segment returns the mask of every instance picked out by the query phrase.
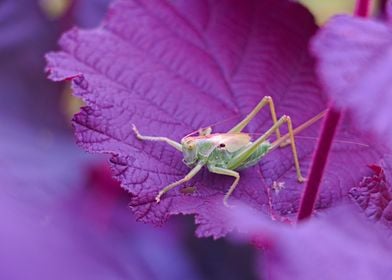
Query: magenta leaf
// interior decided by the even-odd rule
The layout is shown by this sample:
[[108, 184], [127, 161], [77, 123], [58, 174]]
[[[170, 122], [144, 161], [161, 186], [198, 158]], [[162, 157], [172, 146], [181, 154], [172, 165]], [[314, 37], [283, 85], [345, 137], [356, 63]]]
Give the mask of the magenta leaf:
[[[114, 3], [102, 25], [96, 29], [88, 31], [75, 28], [65, 34], [60, 41], [61, 51], [47, 54], [49, 77], [55, 81], [72, 79], [75, 95], [82, 98], [87, 105], [74, 118], [75, 132], [79, 145], [89, 152], [110, 154], [114, 175], [130, 193], [132, 210], [140, 221], [162, 224], [172, 214], [196, 214], [199, 236], [224, 236], [230, 229], [215, 210], [215, 203], [220, 203], [232, 180], [223, 176], [212, 175], [205, 171], [195, 177], [191, 182], [171, 191], [164, 196], [160, 204], [155, 203], [154, 198], [163, 187], [185, 176], [189, 169], [183, 165], [181, 153], [162, 143], [140, 142], [135, 138], [131, 124], [135, 123], [142, 134], [169, 137], [177, 141], [190, 132], [228, 118], [237, 117], [218, 125], [216, 132], [225, 131], [246, 115], [264, 96], [269, 95], [274, 98], [279, 116], [286, 114], [291, 116], [296, 127], [326, 108], [326, 100], [321, 91], [314, 73], [314, 63], [307, 51], [308, 40], [317, 29], [311, 15], [298, 4], [282, 0], [246, 1], [181, 1], [175, 2], [157, 1], [145, 2], [120, 0]], [[241, 172], [241, 180], [231, 200], [233, 204], [241, 200], [264, 214], [286, 215], [297, 211], [303, 185], [297, 182], [290, 148], [284, 148], [271, 153], [257, 166]], [[347, 194], [349, 189], [357, 185], [368, 164], [380, 158], [379, 150], [358, 144], [337, 143], [331, 156], [331, 163], [324, 182], [318, 208], [326, 208]], [[302, 168], [305, 174], [310, 164], [311, 156], [317, 136], [318, 126], [314, 125], [301, 134], [312, 138], [298, 138], [297, 143]], [[271, 126], [270, 114], [266, 109], [249, 127], [248, 132], [261, 133]], [[359, 135], [347, 121], [338, 137], [363, 144], [367, 141]]]
[[389, 228], [392, 228], [392, 172], [391, 174], [392, 166], [392, 156], [387, 156], [381, 161], [380, 165], [371, 165], [370, 167], [373, 172], [372, 176], [365, 176], [358, 186], [351, 189], [350, 194], [351, 198], [355, 201], [369, 219], [380, 222]]
[[392, 144], [392, 134], [391, 130], [392, 122], [390, 111], [392, 104], [392, 27], [379, 22], [347, 16], [339, 16], [334, 18], [318, 33], [313, 42], [313, 50], [319, 61], [319, 73], [326, 89], [338, 106], [350, 109], [359, 125], [365, 131], [378, 132], [381, 144], [386, 141]]
[[312, 219], [302, 222], [293, 228], [279, 223], [273, 224], [245, 206], [230, 212], [226, 211], [226, 216], [229, 222], [241, 232], [237, 237], [254, 243], [259, 248], [264, 249], [260, 258], [260, 279], [276, 279], [280, 280], [291, 279], [342, 279], [346, 280], [363, 279], [383, 279], [392, 273], [392, 267], [389, 260], [392, 256], [392, 244], [385, 231], [381, 228], [360, 216], [352, 207], [338, 207]]

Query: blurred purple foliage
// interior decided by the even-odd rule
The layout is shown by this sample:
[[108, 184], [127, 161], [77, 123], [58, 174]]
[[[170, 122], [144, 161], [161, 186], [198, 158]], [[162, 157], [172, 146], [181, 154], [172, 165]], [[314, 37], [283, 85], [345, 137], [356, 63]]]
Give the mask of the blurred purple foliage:
[[61, 192], [61, 197], [50, 196], [47, 203], [33, 203], [20, 200], [19, 196], [0, 196], [0, 217], [2, 221], [2, 229], [0, 233], [0, 242], [2, 250], [0, 252], [0, 274], [2, 279], [200, 279], [196, 270], [191, 266], [190, 257], [185, 254], [182, 235], [179, 227], [173, 224], [165, 229], [154, 229], [146, 225], [133, 223], [126, 205], [126, 200], [120, 198], [118, 193], [120, 189], [116, 182], [108, 182], [109, 174], [95, 169], [91, 170], [91, 179], [88, 183], [88, 189], [64, 189], [61, 182], [53, 183], [50, 188], [59, 188], [55, 191]]
[[375, 279], [386, 279], [392, 272], [392, 267], [389, 261], [392, 255], [392, 245], [391, 240], [387, 238], [385, 230], [381, 229], [359, 215], [353, 208], [340, 206], [325, 212], [321, 215], [292, 227], [279, 223], [273, 224], [248, 207], [240, 206], [234, 211], [223, 210], [229, 222], [234, 225], [243, 234], [236, 237], [251, 241], [257, 246], [266, 250], [260, 256], [260, 279], [334, 279], [338, 280]]
[[[56, 24], [52, 24], [43, 14], [36, 2], [27, 0], [15, 1], [7, 0], [0, 3], [0, 28], [2, 36], [0, 43], [0, 84], [1, 88], [0, 95], [2, 101], [0, 104], [0, 112], [2, 119], [18, 120], [33, 126], [54, 126], [60, 124], [59, 103], [58, 105], [59, 95], [52, 92], [59, 92], [60, 86], [48, 84], [43, 73], [42, 68], [45, 64], [42, 56], [47, 49], [53, 48], [56, 38], [61, 32]], [[9, 120], [1, 122], [1, 125], [12, 127]]]

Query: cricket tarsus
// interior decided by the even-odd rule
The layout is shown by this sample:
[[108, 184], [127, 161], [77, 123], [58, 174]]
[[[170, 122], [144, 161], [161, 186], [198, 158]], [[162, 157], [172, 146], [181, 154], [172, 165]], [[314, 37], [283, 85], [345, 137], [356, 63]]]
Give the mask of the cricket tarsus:
[[[291, 146], [297, 178], [299, 182], [304, 182], [305, 178], [302, 176], [296, 148], [294, 136], [320, 119], [325, 115], [325, 111], [321, 113], [294, 129], [293, 129], [290, 117], [285, 115], [277, 119], [273, 101], [271, 97], [265, 96], [259, 103], [243, 120], [226, 133], [212, 133], [212, 129], [209, 127], [198, 130], [198, 136], [193, 136], [193, 133], [184, 137], [180, 143], [165, 137], [145, 136], [140, 134], [135, 125], [133, 125], [133, 130], [137, 138], [144, 141], [159, 141], [164, 142], [175, 148], [183, 153], [184, 162], [188, 167], [192, 168], [188, 174], [183, 178], [168, 185], [159, 192], [155, 199], [158, 204], [161, 200], [162, 196], [179, 185], [189, 181], [205, 166], [212, 173], [234, 177], [235, 179], [224, 196], [223, 200], [224, 206], [230, 206], [228, 201], [238, 184], [240, 177], [238, 170], [245, 169], [258, 163], [263, 157], [276, 148], [290, 144]], [[241, 132], [267, 103], [269, 106], [273, 124], [265, 133], [253, 142], [250, 141], [250, 135], [246, 133]], [[286, 135], [281, 136], [279, 128], [286, 123], [289, 131]], [[268, 142], [269, 137], [275, 133], [277, 139], [272, 143]]]
[[228, 191], [225, 195], [223, 199], [223, 202], [225, 206], [230, 207], [230, 205], [228, 202], [228, 200], [231, 195], [234, 191], [240, 179], [240, 176], [238, 172], [228, 169], [211, 166], [209, 166], [209, 171], [216, 174], [225, 175], [235, 177], [235, 179]]
[[155, 199], [157, 203], [159, 203], [161, 198], [165, 193], [169, 191], [175, 187], [188, 181], [191, 179], [200, 171], [204, 164], [198, 163], [185, 177], [177, 181], [172, 183], [161, 190], [158, 194]]

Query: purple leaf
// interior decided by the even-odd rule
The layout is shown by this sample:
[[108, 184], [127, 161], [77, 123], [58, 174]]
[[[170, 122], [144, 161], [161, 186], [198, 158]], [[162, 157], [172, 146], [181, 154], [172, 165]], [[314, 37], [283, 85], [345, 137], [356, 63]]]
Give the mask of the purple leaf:
[[356, 279], [383, 279], [392, 273], [392, 267], [389, 260], [392, 256], [392, 244], [383, 230], [358, 215], [351, 207], [338, 207], [320, 216], [301, 223], [293, 228], [278, 223], [273, 224], [248, 208], [240, 207], [234, 211], [225, 211], [229, 223], [239, 229], [242, 233], [239, 237], [246, 240], [251, 240], [260, 248], [265, 249], [260, 257], [259, 269], [261, 279], [275, 279], [279, 280], [290, 279], [343, 279], [347, 280]]
[[374, 173], [370, 176], [365, 176], [358, 186], [351, 189], [350, 194], [351, 198], [357, 203], [359, 207], [363, 209], [366, 216], [373, 221], [379, 221], [387, 227], [392, 228], [392, 185], [391, 187], [392, 179], [392, 156], [387, 156], [382, 160], [380, 165], [375, 165], [369, 166]]
[[[191, 131], [236, 116], [235, 120], [218, 124], [216, 132], [225, 131], [242, 118], [267, 94], [274, 98], [279, 115], [289, 114], [297, 126], [322, 111], [326, 106], [326, 99], [322, 94], [315, 76], [313, 61], [307, 51], [308, 40], [317, 29], [310, 14], [298, 4], [281, 0], [247, 1], [180, 1], [172, 2], [160, 1], [144, 2], [119, 0], [113, 4], [104, 23], [95, 30], [88, 31], [75, 28], [64, 35], [60, 41], [61, 51], [47, 55], [50, 78], [55, 81], [73, 79], [74, 95], [81, 97], [88, 104], [73, 118], [78, 144], [91, 153], [110, 153], [114, 175], [131, 194], [132, 209], [138, 220], [161, 225], [171, 214], [196, 214], [199, 236], [223, 236], [230, 230], [215, 211], [215, 201], [221, 201], [233, 179], [202, 172], [193, 181], [167, 193], [159, 205], [153, 201], [159, 190], [184, 176], [190, 170], [182, 164], [182, 155], [163, 143], [140, 142], [135, 138], [131, 124], [135, 123], [141, 133], [147, 135], [166, 136], [178, 141]], [[297, 211], [299, 198], [304, 186], [297, 182], [290, 148], [272, 152], [257, 166], [241, 172], [241, 180], [230, 202], [242, 201], [269, 216], [271, 211], [284, 215]], [[325, 208], [346, 194], [351, 187], [357, 185], [367, 165], [379, 158], [379, 150], [355, 144], [336, 143], [317, 208]], [[297, 142], [302, 169], [305, 173], [309, 166], [317, 132], [317, 124], [306, 130], [303, 135], [314, 138], [298, 138]], [[272, 124], [267, 109], [249, 126], [249, 132], [258, 133], [265, 131]], [[362, 143], [366, 142], [348, 122], [342, 128], [340, 139]], [[282, 186], [280, 191], [275, 191], [274, 186]]]
[[377, 132], [381, 143], [392, 143], [392, 133], [390, 128], [392, 124], [390, 110], [392, 103], [392, 28], [380, 22], [347, 16], [339, 16], [332, 19], [315, 37], [312, 48], [319, 61], [319, 73], [326, 89], [338, 106], [350, 109], [359, 126], [366, 131]]

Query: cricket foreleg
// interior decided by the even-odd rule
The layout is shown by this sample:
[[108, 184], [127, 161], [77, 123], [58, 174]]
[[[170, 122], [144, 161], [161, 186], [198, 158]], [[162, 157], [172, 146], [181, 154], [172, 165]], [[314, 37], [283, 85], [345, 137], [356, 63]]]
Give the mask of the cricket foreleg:
[[[238, 133], [242, 131], [257, 114], [264, 106], [268, 104], [270, 108], [271, 115], [273, 122], [274, 126], [277, 122], [277, 118], [275, 108], [272, 97], [268, 96], [265, 96], [253, 110], [239, 123], [230, 130], [229, 129], [228, 133]], [[280, 133], [278, 125], [275, 129], [276, 135], [278, 140], [280, 137]]]
[[204, 164], [201, 164], [199, 163], [183, 178], [179, 180], [172, 183], [161, 190], [155, 198], [156, 202], [159, 203], [162, 196], [169, 191], [177, 186], [190, 180], [191, 179], [200, 171]]
[[289, 116], [284, 115], [269, 129], [260, 137], [245, 149], [233, 158], [230, 161], [227, 166], [228, 168], [233, 170], [240, 166], [246, 160], [255, 152], [259, 145], [260, 145], [264, 142], [275, 132], [276, 128], [278, 128], [286, 122], [288, 126], [288, 131], [290, 142], [292, 149], [297, 176], [299, 182], [303, 182], [305, 180], [301, 173], [296, 147], [292, 125], [291, 120]]
[[134, 132], [136, 136], [139, 140], [154, 141], [159, 141], [164, 142], [168, 144], [176, 149], [180, 151], [182, 151], [182, 146], [181, 144], [170, 139], [166, 137], [162, 137], [146, 136], [141, 135], [138, 130], [134, 124], [132, 124], [132, 127]]
[[235, 171], [227, 169], [211, 166], [209, 166], [209, 171], [213, 173], [230, 176], [235, 177], [235, 179], [228, 191], [225, 195], [223, 199], [223, 202], [225, 206], [229, 207], [228, 200], [231, 195], [234, 191], [239, 181], [240, 177], [239, 173]]

